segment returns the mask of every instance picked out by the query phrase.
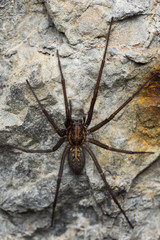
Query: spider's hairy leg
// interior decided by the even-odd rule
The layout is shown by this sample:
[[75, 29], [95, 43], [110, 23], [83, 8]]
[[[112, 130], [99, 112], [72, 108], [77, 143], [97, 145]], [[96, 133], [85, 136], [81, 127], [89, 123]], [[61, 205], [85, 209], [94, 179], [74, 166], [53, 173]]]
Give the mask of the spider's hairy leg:
[[71, 119], [71, 114], [68, 104], [68, 100], [66, 91], [65, 80], [63, 75], [62, 68], [61, 64], [58, 50], [57, 49], [58, 64], [60, 72], [61, 77], [61, 81], [63, 90], [64, 100], [65, 104], [66, 118], [66, 124], [65, 122], [66, 127], [68, 127], [70, 123]]
[[48, 153], [56, 151], [58, 149], [59, 149], [60, 146], [66, 141], [66, 137], [62, 137], [64, 138], [61, 138], [53, 148], [44, 150], [37, 149], [37, 150], [32, 149], [28, 149], [21, 147], [9, 144], [0, 144], [0, 149], [3, 148], [7, 148], [19, 150], [27, 153]]
[[88, 116], [86, 122], [86, 124], [88, 127], [91, 122], [93, 113], [94, 106], [97, 98], [99, 86], [103, 70], [105, 62], [105, 58], [106, 58], [107, 51], [109, 40], [111, 29], [111, 27], [113, 22], [113, 18], [112, 16], [111, 20], [107, 36], [106, 44], [103, 57], [100, 68], [98, 78], [97, 77], [97, 82], [95, 86], [93, 97], [91, 101], [90, 107], [88, 112]]
[[134, 228], [130, 221], [129, 220], [125, 212], [122, 208], [121, 206], [114, 195], [112, 190], [110, 186], [106, 180], [105, 176], [102, 170], [100, 165], [99, 164], [94, 154], [88, 146], [84, 144], [83, 146], [87, 151], [90, 155], [94, 162], [94, 164], [95, 164], [98, 171], [103, 181], [104, 182], [107, 189], [112, 198], [122, 213], [126, 219], [131, 228]]
[[72, 117], [72, 102], [73, 101], [69, 100], [69, 103], [70, 113]]
[[126, 105], [131, 101], [132, 101], [133, 98], [140, 93], [140, 92], [148, 83], [150, 81], [156, 76], [160, 73], [159, 72], [155, 72], [148, 80], [147, 79], [145, 83], [144, 81], [144, 85], [143, 83], [134, 94], [129, 98], [114, 112], [107, 118], [95, 126], [89, 129], [88, 132], [89, 133], [93, 132], [97, 130], [103, 126], [107, 123], [111, 121]]
[[63, 172], [64, 165], [65, 159], [66, 156], [68, 152], [71, 147], [71, 146], [69, 143], [65, 148], [63, 153], [62, 156], [62, 157], [59, 170], [57, 182], [56, 192], [53, 204], [52, 210], [51, 225], [52, 226], [53, 226], [54, 216], [55, 209], [57, 201], [59, 190], [62, 176]]
[[51, 118], [48, 113], [43, 106], [35, 93], [33, 89], [28, 80], [26, 80], [27, 83], [29, 87], [32, 92], [32, 93], [37, 101], [43, 112], [46, 117], [51, 124], [55, 129], [58, 135], [62, 137], [65, 135], [66, 135], [66, 133], [61, 131], [59, 128], [54, 122]]
[[102, 143], [96, 140], [91, 138], [87, 138], [86, 141], [98, 146], [107, 150], [121, 153], [132, 154], [144, 154], [146, 153], [150, 154], [154, 154], [154, 152], [150, 152], [136, 151], [131, 151], [120, 149], [112, 148], [114, 147], [109, 147], [109, 146]]

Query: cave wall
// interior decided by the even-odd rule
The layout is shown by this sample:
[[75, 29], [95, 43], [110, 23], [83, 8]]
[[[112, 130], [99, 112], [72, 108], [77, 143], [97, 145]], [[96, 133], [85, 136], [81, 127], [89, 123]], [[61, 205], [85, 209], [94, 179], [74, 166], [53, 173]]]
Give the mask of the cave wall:
[[[68, 98], [72, 100], [73, 118], [82, 118], [83, 112], [87, 114], [97, 78], [105, 45], [105, 39], [112, 15], [114, 18], [106, 61], [96, 102], [91, 126], [95, 125], [109, 116], [128, 98], [159, 68], [160, 52], [160, 10], [159, 1], [147, 0], [115, 0], [111, 1], [97, 0], [93, 1], [85, 0], [80, 1], [56, 0], [24, 0], [0, 1], [0, 128], [0, 144], [8, 143], [23, 147], [34, 149], [45, 149], [52, 148], [60, 138], [47, 120], [38, 106], [26, 82], [28, 80], [46, 109], [60, 128], [64, 128], [65, 112], [61, 82], [56, 53], [58, 48], [66, 83]], [[131, 229], [106, 190], [102, 181], [90, 156], [86, 152], [86, 166], [81, 175], [75, 176], [71, 171], [66, 160], [55, 216], [54, 229], [50, 228], [52, 205], [54, 198], [59, 167], [64, 145], [54, 153], [44, 154], [30, 154], [11, 149], [0, 149], [0, 239], [67, 240], [109, 240], [113, 239], [120, 240], [155, 240], [160, 238], [160, 160], [159, 156], [160, 134], [160, 80], [158, 75], [143, 91], [110, 122], [102, 128], [92, 134], [94, 138], [112, 147], [135, 151], [154, 151], [154, 154], [141, 154], [129, 155], [109, 151], [90, 145], [104, 171], [106, 178], [130, 220], [135, 227]]]

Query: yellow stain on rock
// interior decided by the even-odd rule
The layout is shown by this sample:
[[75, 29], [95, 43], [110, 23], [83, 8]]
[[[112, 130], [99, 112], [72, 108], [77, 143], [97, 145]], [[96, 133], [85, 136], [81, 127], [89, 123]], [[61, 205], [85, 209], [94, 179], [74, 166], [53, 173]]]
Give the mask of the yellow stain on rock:
[[154, 198], [155, 193], [152, 191], [150, 193], [149, 191], [149, 196], [152, 198]]
[[[144, 136], [142, 137], [146, 136], [154, 139], [151, 141], [153, 145], [157, 143], [157, 141], [160, 141], [160, 72], [144, 89], [137, 98], [138, 108], [136, 111], [137, 113], [137, 120], [141, 123], [138, 123], [139, 132]], [[156, 71], [160, 71], [160, 67], [158, 68], [157, 68], [152, 71], [151, 72], [150, 76], [147, 76], [146, 79], [150, 77]]]

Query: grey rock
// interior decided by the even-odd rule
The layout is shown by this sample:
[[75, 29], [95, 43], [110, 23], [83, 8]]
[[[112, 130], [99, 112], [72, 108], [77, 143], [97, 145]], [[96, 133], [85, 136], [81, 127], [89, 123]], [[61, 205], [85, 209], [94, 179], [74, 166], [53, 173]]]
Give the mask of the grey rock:
[[152, 1], [144, 1], [146, 0], [140, 1], [130, 1], [126, 4], [123, 0], [112, 1], [110, 4], [106, 2], [102, 1], [91, 1], [87, 0], [79, 1], [75, 0], [71, 1], [65, 1], [45, 0], [45, 4], [48, 11], [57, 29], [65, 34], [67, 38], [71, 44], [76, 44], [86, 39], [90, 39], [91, 37], [95, 38], [101, 36], [106, 36], [106, 23], [110, 20], [112, 16], [117, 20], [121, 20], [129, 17], [148, 14], [151, 9], [152, 5]]
[[[61, 82], [56, 53], [58, 48], [61, 59], [63, 72], [66, 80], [67, 94], [73, 105], [73, 117], [79, 118], [88, 111], [101, 62], [105, 45], [105, 38], [111, 17], [114, 16], [114, 23], [112, 29], [107, 56], [91, 126], [95, 125], [111, 114], [142, 84], [153, 69], [158, 69], [160, 57], [160, 9], [157, 1], [150, 0], [116, 1], [106, 1], [102, 0], [90, 1], [54, 1], [50, 0], [12, 1], [7, 1], [0, 2], [0, 144], [9, 143], [33, 149], [45, 149], [52, 148], [59, 138], [39, 108], [26, 83], [26, 78], [30, 82], [42, 103], [59, 127], [64, 129], [65, 113]], [[160, 200], [160, 161], [159, 154], [160, 130], [159, 125], [160, 114], [159, 79], [149, 86], [108, 124], [94, 133], [94, 138], [112, 147], [137, 151], [154, 151], [155, 155], [129, 155], [106, 151], [95, 146], [91, 147], [104, 171], [106, 177], [114, 192], [135, 228], [130, 229], [124, 218], [111, 199], [90, 157], [86, 153], [86, 165], [81, 176], [75, 176], [68, 167], [67, 158], [56, 208], [54, 230], [49, 227], [51, 218], [52, 206], [55, 194], [59, 166], [64, 146], [52, 154], [31, 154], [9, 149], [0, 149], [0, 239], [11, 239], [20, 240], [25, 239], [38, 240], [43, 239], [66, 240], [109, 240], [113, 239], [122, 240], [158, 240], [160, 236], [159, 226], [160, 222], [159, 204]]]
[[131, 50], [130, 52], [129, 50], [127, 54], [126, 52], [126, 57], [130, 60], [134, 61], [135, 63], [139, 63], [143, 64], [148, 63], [152, 60], [154, 56], [153, 57], [152, 53], [149, 53], [149, 51], [145, 53], [146, 52], [142, 53]]

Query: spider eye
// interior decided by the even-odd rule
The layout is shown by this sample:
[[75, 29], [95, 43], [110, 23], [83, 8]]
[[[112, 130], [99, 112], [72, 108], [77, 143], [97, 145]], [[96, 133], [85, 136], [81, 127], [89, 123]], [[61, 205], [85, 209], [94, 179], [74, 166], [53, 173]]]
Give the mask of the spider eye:
[[78, 124], [82, 124], [82, 120], [77, 121], [80, 123]]

